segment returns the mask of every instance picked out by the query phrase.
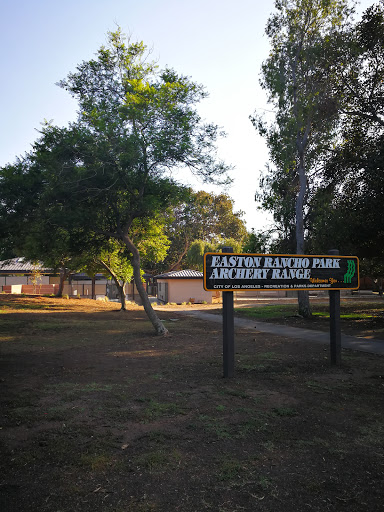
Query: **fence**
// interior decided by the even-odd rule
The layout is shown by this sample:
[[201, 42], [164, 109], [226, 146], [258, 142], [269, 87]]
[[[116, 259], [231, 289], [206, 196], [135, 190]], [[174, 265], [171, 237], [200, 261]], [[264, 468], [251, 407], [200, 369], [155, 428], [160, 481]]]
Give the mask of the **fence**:
[[56, 294], [58, 290], [58, 284], [48, 284], [26, 285], [24, 284], [20, 285], [14, 284], [12, 285], [3, 285], [1, 288], [4, 293], [16, 293], [46, 295]]

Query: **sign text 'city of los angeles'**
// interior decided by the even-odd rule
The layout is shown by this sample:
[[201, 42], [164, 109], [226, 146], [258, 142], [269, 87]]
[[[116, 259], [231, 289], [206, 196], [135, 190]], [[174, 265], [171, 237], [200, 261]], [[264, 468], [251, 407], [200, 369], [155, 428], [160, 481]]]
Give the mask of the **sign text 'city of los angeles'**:
[[229, 291], [259, 289], [304, 290], [326, 289], [332, 290], [343, 289], [359, 289], [359, 260], [356, 256], [304, 255], [241, 254], [225, 253], [205, 253], [204, 258], [204, 287], [207, 291], [212, 290], [222, 290]]

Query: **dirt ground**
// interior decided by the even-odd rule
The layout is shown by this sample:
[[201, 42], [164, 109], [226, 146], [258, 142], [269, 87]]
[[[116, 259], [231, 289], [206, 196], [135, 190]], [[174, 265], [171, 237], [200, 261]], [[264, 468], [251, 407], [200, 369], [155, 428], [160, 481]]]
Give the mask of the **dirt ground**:
[[5, 512], [49, 511], [54, 512], [152, 512], [319, 511], [383, 511], [384, 443], [384, 360], [380, 356], [344, 350], [342, 367], [331, 367], [326, 347], [245, 329], [236, 331], [236, 374], [234, 379], [222, 379], [222, 335], [220, 325], [191, 318], [179, 310], [159, 308], [159, 315], [170, 331], [169, 337], [156, 337], [141, 307], [129, 306], [129, 311], [120, 313], [118, 304], [83, 300], [0, 295], [0, 451], [0, 511]]

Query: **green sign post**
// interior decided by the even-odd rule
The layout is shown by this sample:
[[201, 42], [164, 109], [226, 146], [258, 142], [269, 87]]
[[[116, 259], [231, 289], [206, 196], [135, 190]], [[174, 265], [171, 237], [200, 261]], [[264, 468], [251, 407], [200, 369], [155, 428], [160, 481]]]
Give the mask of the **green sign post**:
[[232, 377], [234, 372], [233, 292], [241, 290], [328, 290], [330, 297], [331, 335], [331, 364], [340, 364], [341, 357], [340, 310], [340, 290], [347, 289], [351, 290], [359, 288], [359, 259], [354, 256], [340, 256], [337, 250], [330, 251], [328, 255], [292, 255], [270, 254], [241, 254], [233, 253], [233, 248], [227, 247], [220, 253], [205, 253], [204, 258], [204, 288], [208, 291], [215, 291], [219, 290], [223, 292], [223, 321], [224, 377]]

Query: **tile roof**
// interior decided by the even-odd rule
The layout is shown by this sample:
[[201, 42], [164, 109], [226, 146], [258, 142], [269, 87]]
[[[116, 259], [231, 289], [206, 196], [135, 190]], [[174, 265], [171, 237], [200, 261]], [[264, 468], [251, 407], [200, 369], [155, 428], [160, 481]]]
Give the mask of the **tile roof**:
[[178, 271], [173, 271], [159, 275], [155, 276], [156, 278], [167, 279], [202, 279], [203, 277], [203, 273], [199, 271], [193, 270], [180, 270]]
[[39, 262], [36, 264], [31, 263], [33, 262], [27, 260], [21, 257], [20, 258], [16, 258], [0, 261], [0, 273], [28, 273], [37, 270], [41, 272], [47, 272], [51, 273], [53, 269], [46, 268]]

